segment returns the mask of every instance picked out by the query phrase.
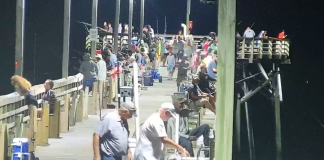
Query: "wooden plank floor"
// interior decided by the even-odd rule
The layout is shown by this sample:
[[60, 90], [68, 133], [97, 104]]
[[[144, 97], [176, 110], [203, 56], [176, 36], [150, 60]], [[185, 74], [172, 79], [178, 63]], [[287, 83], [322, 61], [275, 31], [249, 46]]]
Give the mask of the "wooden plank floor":
[[[99, 116], [89, 115], [89, 118], [80, 123], [76, 123], [75, 127], [71, 127], [70, 132], [66, 133], [62, 133], [59, 135], [63, 138], [57, 139], [49, 139], [49, 145], [44, 147], [37, 146], [35, 155], [41, 159], [39, 160], [88, 160], [93, 158], [92, 141], [92, 136], [99, 120]], [[148, 91], [141, 91], [140, 102], [141, 109], [140, 112], [140, 122], [143, 123], [149, 115], [157, 111], [157, 110], [163, 102], [171, 102], [171, 94], [176, 91], [176, 85], [175, 81], [166, 81], [166, 80], [162, 83], [154, 83], [154, 87], [148, 87]], [[135, 119], [131, 119], [129, 123], [131, 135], [132, 136], [135, 130]], [[104, 110], [102, 114], [109, 112], [109, 110]]]

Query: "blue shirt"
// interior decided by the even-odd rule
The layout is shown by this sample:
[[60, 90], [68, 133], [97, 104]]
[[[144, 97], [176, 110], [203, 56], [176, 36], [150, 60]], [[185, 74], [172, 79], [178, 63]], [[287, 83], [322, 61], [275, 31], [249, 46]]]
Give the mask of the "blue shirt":
[[110, 59], [110, 63], [113, 69], [114, 68], [116, 67], [117, 59], [116, 55], [115, 54], [111, 54]]
[[216, 68], [217, 70], [217, 65], [215, 61], [214, 61], [210, 62], [210, 63], [207, 69], [207, 73], [210, 78], [216, 79], [217, 75], [218, 74], [213, 72], [213, 68]]

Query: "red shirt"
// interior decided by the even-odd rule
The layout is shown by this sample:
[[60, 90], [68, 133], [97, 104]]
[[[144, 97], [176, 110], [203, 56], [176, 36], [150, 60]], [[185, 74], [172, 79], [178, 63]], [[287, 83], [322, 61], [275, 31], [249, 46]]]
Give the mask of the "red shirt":
[[207, 51], [208, 51], [209, 43], [207, 41], [204, 45], [204, 50]]
[[285, 38], [284, 32], [283, 32], [279, 33], [279, 34], [278, 38], [282, 39]]

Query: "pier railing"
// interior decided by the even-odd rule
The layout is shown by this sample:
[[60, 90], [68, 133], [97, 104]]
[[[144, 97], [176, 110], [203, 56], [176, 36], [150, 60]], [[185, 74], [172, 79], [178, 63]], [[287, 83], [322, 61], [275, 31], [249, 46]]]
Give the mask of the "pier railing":
[[270, 38], [264, 38], [260, 39], [252, 38], [254, 39], [241, 38], [237, 38], [237, 53], [238, 55], [237, 59], [248, 59], [251, 64], [254, 60], [266, 59], [279, 60], [280, 60], [284, 63], [290, 63], [289, 59], [290, 54], [289, 49], [289, 41], [284, 39]]

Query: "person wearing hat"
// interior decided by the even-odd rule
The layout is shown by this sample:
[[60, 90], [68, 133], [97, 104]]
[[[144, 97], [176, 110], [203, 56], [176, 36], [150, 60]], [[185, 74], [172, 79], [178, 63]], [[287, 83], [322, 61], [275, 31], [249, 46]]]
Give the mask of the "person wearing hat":
[[194, 103], [196, 106], [200, 106], [208, 109], [214, 113], [216, 114], [215, 108], [216, 110], [215, 101], [215, 97], [210, 94], [204, 92], [200, 89], [198, 85], [199, 83], [199, 77], [198, 75], [194, 75], [192, 78], [192, 82], [193, 86], [188, 89], [189, 97], [190, 99], [194, 101]]
[[79, 70], [82, 75], [83, 73], [84, 78], [83, 79], [83, 89], [84, 91], [86, 87], [89, 87], [89, 91], [92, 91], [93, 83], [97, 80], [98, 76], [98, 68], [97, 64], [93, 61], [90, 54], [88, 53], [86, 53], [83, 57], [83, 61], [81, 63], [80, 68]]
[[163, 146], [164, 145], [170, 148], [177, 149], [179, 153], [182, 153], [189, 157], [190, 155], [184, 148], [167, 137], [167, 134], [165, 128], [164, 122], [169, 120], [171, 117], [175, 117], [175, 108], [173, 104], [171, 103], [163, 103], [158, 111], [158, 112], [152, 114], [145, 122], [142, 126], [139, 139], [137, 144], [136, 147], [134, 158], [136, 160], [160, 160], [162, 154]]
[[127, 155], [130, 160], [132, 156], [129, 150], [128, 145], [128, 138], [129, 132], [127, 122], [127, 120], [133, 117], [137, 117], [136, 108], [133, 102], [126, 102], [122, 104], [120, 109], [116, 111], [106, 114], [99, 123], [96, 130], [93, 135], [93, 140], [94, 160], [122, 160], [122, 156]]
[[101, 81], [106, 81], [107, 73], [107, 68], [106, 63], [103, 59], [101, 54], [98, 54], [95, 56], [97, 60], [98, 72], [98, 80]]

